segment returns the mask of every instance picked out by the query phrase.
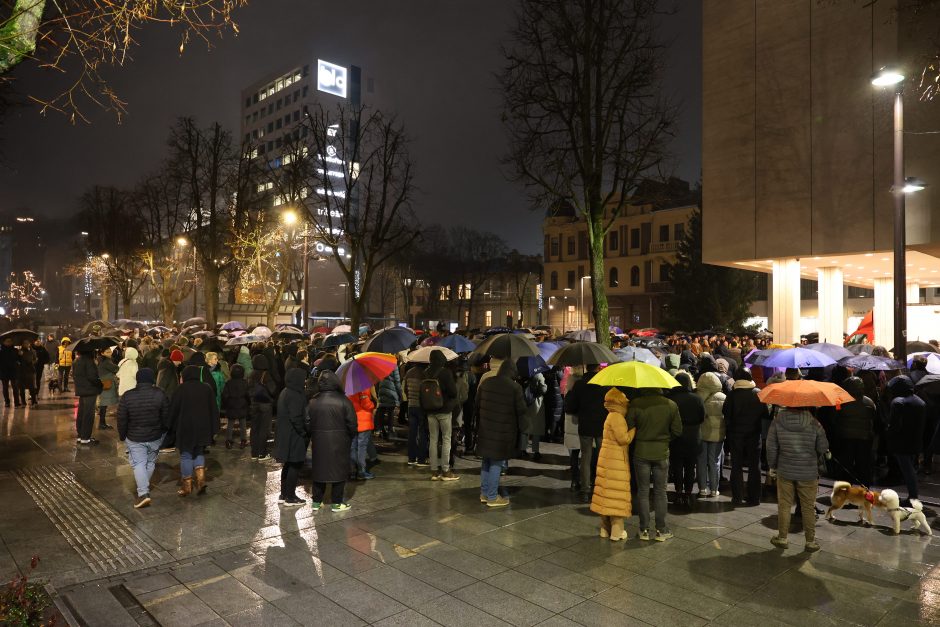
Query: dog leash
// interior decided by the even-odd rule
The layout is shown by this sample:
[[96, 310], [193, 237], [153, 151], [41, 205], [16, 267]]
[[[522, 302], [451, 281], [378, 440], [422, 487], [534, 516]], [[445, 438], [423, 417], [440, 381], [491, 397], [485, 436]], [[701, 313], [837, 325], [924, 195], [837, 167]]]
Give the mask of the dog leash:
[[843, 465], [839, 461], [834, 455], [830, 459], [836, 463], [847, 475], [856, 482], [856, 484], [863, 488], [869, 492], [873, 492], [870, 487], [866, 485], [862, 482], [858, 480], [859, 479]]

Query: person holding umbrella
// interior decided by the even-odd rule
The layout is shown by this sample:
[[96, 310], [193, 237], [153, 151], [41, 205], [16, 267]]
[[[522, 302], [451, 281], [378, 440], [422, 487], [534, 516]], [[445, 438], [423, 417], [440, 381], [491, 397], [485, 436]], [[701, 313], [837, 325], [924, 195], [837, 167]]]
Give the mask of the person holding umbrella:
[[541, 371], [549, 369], [541, 357], [520, 357], [517, 361], [517, 369], [520, 374], [520, 383], [522, 387], [527, 408], [519, 439], [519, 448], [521, 457], [526, 458], [529, 440], [531, 442], [533, 458], [536, 462], [541, 461], [540, 446], [540, 439], [545, 435], [545, 395], [549, 390]]
[[520, 426], [524, 420], [527, 409], [522, 389], [516, 381], [517, 376], [516, 365], [510, 358], [502, 362], [496, 375], [482, 381], [477, 390], [475, 411], [477, 415], [478, 433], [476, 451], [482, 457], [481, 470], [481, 491], [480, 500], [489, 507], [503, 507], [509, 505], [509, 500], [498, 493], [499, 481], [504, 462], [508, 460], [517, 449]]
[[616, 388], [610, 388], [605, 395], [605, 406], [609, 412], [604, 425], [603, 440], [598, 457], [596, 482], [590, 509], [601, 517], [600, 537], [609, 539], [614, 542], [628, 539], [628, 533], [624, 530], [623, 519], [632, 515], [630, 480], [629, 445], [633, 440], [637, 429], [628, 427], [625, 417], [629, 405], [626, 396]]

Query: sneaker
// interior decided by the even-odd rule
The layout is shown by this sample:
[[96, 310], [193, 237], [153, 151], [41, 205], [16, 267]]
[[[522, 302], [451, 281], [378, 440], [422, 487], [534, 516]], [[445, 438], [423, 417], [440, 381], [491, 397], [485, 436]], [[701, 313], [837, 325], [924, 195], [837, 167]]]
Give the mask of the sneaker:
[[312, 501], [311, 503], [311, 507], [314, 512], [319, 511], [320, 507], [321, 509], [322, 503], [320, 502]]
[[279, 495], [278, 501], [277, 501], [279, 505], [284, 504], [287, 498], [288, 497], [286, 497], [282, 495], [280, 497]]
[[614, 542], [621, 541], [627, 541], [629, 537], [628, 531], [624, 530], [619, 537], [611, 537], [610, 540]]
[[648, 541], [650, 540], [649, 530], [648, 529], [644, 529], [639, 531], [638, 536], [637, 536], [639, 540]]
[[788, 540], [780, 537], [776, 536], [771, 539], [771, 543], [776, 547], [782, 549], [786, 549], [788, 546]]
[[89, 446], [90, 445], [96, 445], [100, 442], [99, 441], [93, 438], [88, 438], [90, 439], [83, 439], [79, 440], [79, 443], [83, 445]]
[[265, 453], [265, 454], [258, 456], [257, 459], [259, 461], [263, 461], [271, 459], [271, 457], [269, 454]]
[[442, 476], [442, 473], [439, 469], [432, 474], [431, 479], [432, 481], [436, 481], [441, 480]]
[[671, 532], [667, 530], [664, 531], [656, 530], [655, 540], [659, 542], [663, 542], [674, 537], [674, 536]]
[[341, 503], [337, 504], [333, 504], [331, 507], [331, 512], [341, 512], [349, 510], [352, 507], [347, 503]]
[[306, 501], [295, 496], [291, 496], [283, 501], [283, 505], [290, 507], [294, 507], [304, 505]]
[[451, 470], [449, 470], [440, 475], [440, 479], [443, 481], [455, 481], [460, 479], [459, 475], [457, 475]]
[[599, 531], [599, 537], [605, 539], [606, 539], [610, 537], [610, 532], [605, 528], [601, 527]]
[[804, 547], [804, 551], [811, 553], [816, 552], [820, 550], [819, 544], [814, 541], [811, 541], [806, 543]]
[[147, 494], [137, 497], [133, 508], [138, 509], [143, 508], [149, 506], [151, 502], [151, 498], [148, 492]]
[[718, 497], [720, 496], [720, 492], [717, 490], [711, 493], [711, 496], [714, 497]]
[[487, 503], [488, 501], [487, 497], [483, 494], [480, 494], [480, 502], [483, 503]]
[[510, 503], [509, 499], [501, 496], [498, 496], [494, 499], [487, 501], [487, 507], [501, 507], [508, 506]]
[[426, 460], [418, 460], [414, 463], [416, 467], [423, 468], [430, 467], [430, 463]]
[[362, 480], [367, 480], [374, 479], [375, 477], [374, 473], [368, 472], [363, 472], [360, 476]]
[[417, 460], [409, 460], [407, 463], [408, 466], [413, 466], [411, 467], [417, 466], [418, 463]]
[[699, 490], [698, 495], [699, 498], [706, 498], [711, 496], [710, 490], [706, 489], [702, 490]]

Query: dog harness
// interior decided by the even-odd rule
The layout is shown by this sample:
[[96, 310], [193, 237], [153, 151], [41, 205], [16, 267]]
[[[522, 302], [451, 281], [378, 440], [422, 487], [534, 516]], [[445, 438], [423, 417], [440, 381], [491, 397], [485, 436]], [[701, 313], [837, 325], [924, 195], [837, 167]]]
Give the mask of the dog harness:
[[904, 517], [900, 519], [900, 523], [908, 520], [914, 512], [915, 510], [907, 508], [897, 507], [888, 511], [897, 512], [902, 512]]

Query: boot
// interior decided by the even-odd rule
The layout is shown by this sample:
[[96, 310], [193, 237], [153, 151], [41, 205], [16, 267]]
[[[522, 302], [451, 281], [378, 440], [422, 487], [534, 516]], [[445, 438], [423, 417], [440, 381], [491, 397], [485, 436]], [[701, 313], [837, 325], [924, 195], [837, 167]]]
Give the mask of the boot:
[[185, 477], [181, 479], [181, 486], [178, 491], [178, 495], [182, 497], [188, 496], [192, 491], [192, 487], [193, 481], [192, 477]]
[[195, 488], [196, 493], [200, 495], [205, 494], [206, 484], [206, 470], [204, 466], [198, 466], [194, 468]]

